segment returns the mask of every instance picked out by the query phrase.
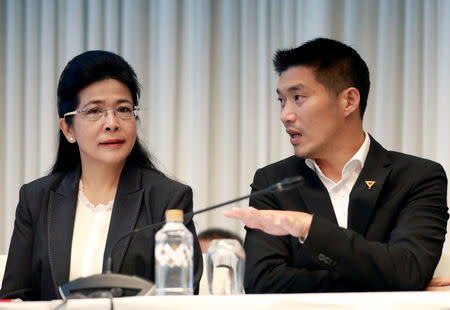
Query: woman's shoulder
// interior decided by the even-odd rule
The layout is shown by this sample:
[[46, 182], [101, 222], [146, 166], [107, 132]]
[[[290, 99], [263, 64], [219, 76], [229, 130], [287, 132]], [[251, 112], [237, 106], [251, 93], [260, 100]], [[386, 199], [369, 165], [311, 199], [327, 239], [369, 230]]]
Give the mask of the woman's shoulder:
[[170, 177], [159, 171], [145, 168], [141, 168], [142, 174], [142, 186], [145, 188], [151, 188], [159, 191], [168, 192], [174, 192], [181, 191], [190, 190], [189, 186], [174, 178]]
[[54, 189], [59, 186], [59, 185], [63, 179], [66, 174], [67, 173], [60, 172], [56, 173], [41, 177], [30, 182], [26, 183], [22, 186], [22, 190], [29, 191], [33, 191], [50, 190]]

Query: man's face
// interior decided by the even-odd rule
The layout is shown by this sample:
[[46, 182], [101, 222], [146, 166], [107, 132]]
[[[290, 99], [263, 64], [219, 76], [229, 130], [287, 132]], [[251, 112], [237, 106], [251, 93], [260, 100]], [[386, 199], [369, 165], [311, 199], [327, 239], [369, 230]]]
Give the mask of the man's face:
[[281, 105], [281, 119], [290, 137], [290, 141], [294, 148], [296, 156], [304, 158], [320, 159], [332, 157], [335, 139], [344, 124], [344, 119], [343, 112], [339, 108], [337, 96], [330, 95], [324, 85], [316, 81], [313, 68], [304, 66], [295, 66], [283, 72], [280, 77], [277, 88], [278, 97]]

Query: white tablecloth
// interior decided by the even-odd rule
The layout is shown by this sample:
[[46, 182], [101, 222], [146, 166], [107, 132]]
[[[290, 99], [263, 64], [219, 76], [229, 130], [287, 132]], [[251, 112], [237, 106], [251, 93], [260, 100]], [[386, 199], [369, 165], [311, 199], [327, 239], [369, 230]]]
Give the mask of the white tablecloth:
[[[425, 310], [450, 310], [450, 292], [391, 292], [389, 293], [332, 293], [310, 294], [278, 294], [256, 295], [226, 296], [158, 296], [117, 298], [113, 301], [115, 310], [137, 310], [141, 309], [164, 310], [192, 309], [197, 310], [272, 310], [339, 309], [350, 309], [383, 310], [392, 309]], [[50, 310], [56, 307], [62, 301], [56, 300], [48, 302], [14, 302], [0, 303], [0, 309]], [[110, 309], [110, 301], [106, 299], [86, 299], [82, 300], [71, 300], [61, 309]]]

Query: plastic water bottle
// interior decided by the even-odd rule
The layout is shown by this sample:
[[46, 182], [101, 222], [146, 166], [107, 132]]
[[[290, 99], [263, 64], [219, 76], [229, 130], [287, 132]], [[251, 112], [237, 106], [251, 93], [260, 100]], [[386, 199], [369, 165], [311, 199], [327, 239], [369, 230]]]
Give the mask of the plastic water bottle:
[[191, 232], [187, 229], [183, 223], [183, 210], [174, 209], [166, 210], [166, 224], [156, 233], [155, 240], [155, 286], [157, 295], [193, 295], [193, 237]]

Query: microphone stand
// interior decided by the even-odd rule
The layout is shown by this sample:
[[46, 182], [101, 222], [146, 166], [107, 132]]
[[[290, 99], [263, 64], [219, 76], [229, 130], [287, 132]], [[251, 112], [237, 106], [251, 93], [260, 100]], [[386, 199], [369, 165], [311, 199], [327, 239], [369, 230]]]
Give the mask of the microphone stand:
[[[154, 284], [137, 276], [111, 273], [112, 253], [119, 242], [130, 236], [147, 230], [161, 227], [166, 221], [162, 221], [130, 231], [119, 237], [113, 242], [103, 266], [102, 274], [98, 274], [86, 277], [79, 278], [59, 286], [59, 292], [64, 299], [68, 298], [71, 294], [83, 297], [107, 297], [112, 295], [113, 297], [128, 296], [139, 296], [152, 295], [154, 290]], [[243, 200], [252, 197], [256, 197], [271, 192], [278, 192], [290, 190], [303, 182], [303, 177], [299, 176], [285, 178], [281, 181], [261, 190], [215, 205], [193, 212], [185, 213], [184, 218], [185, 220], [195, 215]]]

